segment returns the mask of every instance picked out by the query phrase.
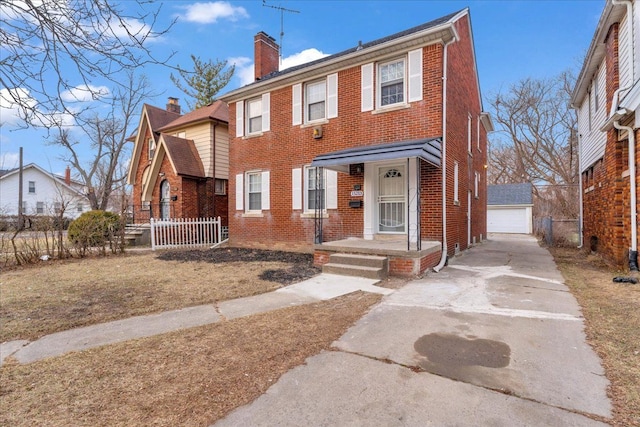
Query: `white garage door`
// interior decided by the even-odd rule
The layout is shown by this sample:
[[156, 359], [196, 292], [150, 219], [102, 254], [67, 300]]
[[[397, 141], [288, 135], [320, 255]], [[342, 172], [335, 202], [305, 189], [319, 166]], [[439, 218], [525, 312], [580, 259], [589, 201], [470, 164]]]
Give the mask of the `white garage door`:
[[528, 221], [527, 208], [494, 208], [488, 207], [487, 214], [487, 232], [504, 233], [519, 233], [526, 234], [530, 233]]

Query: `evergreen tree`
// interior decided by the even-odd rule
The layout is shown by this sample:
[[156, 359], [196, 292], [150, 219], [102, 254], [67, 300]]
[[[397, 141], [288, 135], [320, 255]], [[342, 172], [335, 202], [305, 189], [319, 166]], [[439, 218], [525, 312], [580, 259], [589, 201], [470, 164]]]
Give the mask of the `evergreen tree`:
[[188, 71], [178, 67], [179, 76], [170, 75], [171, 81], [182, 91], [190, 97], [195, 99], [195, 105], [187, 100], [186, 102], [189, 109], [195, 109], [200, 108], [214, 102], [219, 91], [227, 85], [233, 75], [235, 68], [235, 64], [227, 68], [227, 61], [211, 60], [204, 62], [198, 57], [191, 55], [191, 58], [194, 64], [194, 71]]

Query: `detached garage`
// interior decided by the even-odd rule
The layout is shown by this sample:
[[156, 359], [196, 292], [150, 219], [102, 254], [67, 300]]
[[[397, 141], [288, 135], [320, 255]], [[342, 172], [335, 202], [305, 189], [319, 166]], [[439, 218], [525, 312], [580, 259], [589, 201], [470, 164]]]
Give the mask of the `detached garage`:
[[508, 233], [531, 234], [533, 230], [533, 217], [532, 213], [533, 203], [532, 183], [517, 184], [489, 185], [487, 189], [488, 193], [487, 198], [487, 232], [492, 233]]

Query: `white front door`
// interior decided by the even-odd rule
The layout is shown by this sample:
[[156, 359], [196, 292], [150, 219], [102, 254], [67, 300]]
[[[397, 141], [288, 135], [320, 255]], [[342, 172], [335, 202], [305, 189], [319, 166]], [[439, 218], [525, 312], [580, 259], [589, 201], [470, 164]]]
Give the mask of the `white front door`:
[[160, 187], [160, 193], [161, 197], [160, 204], [160, 219], [169, 219], [170, 215], [170, 185], [168, 180], [162, 180]]
[[378, 168], [378, 194], [377, 198], [378, 210], [377, 221], [378, 225], [377, 230], [380, 233], [406, 233], [406, 183], [407, 179], [404, 165], [396, 165], [392, 166], [384, 166]]

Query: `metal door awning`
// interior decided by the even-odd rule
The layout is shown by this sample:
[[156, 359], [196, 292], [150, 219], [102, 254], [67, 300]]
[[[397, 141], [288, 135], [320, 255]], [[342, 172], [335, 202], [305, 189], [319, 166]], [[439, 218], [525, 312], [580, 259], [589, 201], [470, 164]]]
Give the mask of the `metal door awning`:
[[375, 145], [364, 146], [337, 151], [316, 156], [312, 161], [311, 166], [318, 167], [322, 167], [348, 173], [349, 169], [349, 165], [353, 164], [410, 158], [419, 158], [437, 167], [441, 167], [442, 149], [442, 143], [441, 138], [429, 138], [424, 139], [405, 141]]

